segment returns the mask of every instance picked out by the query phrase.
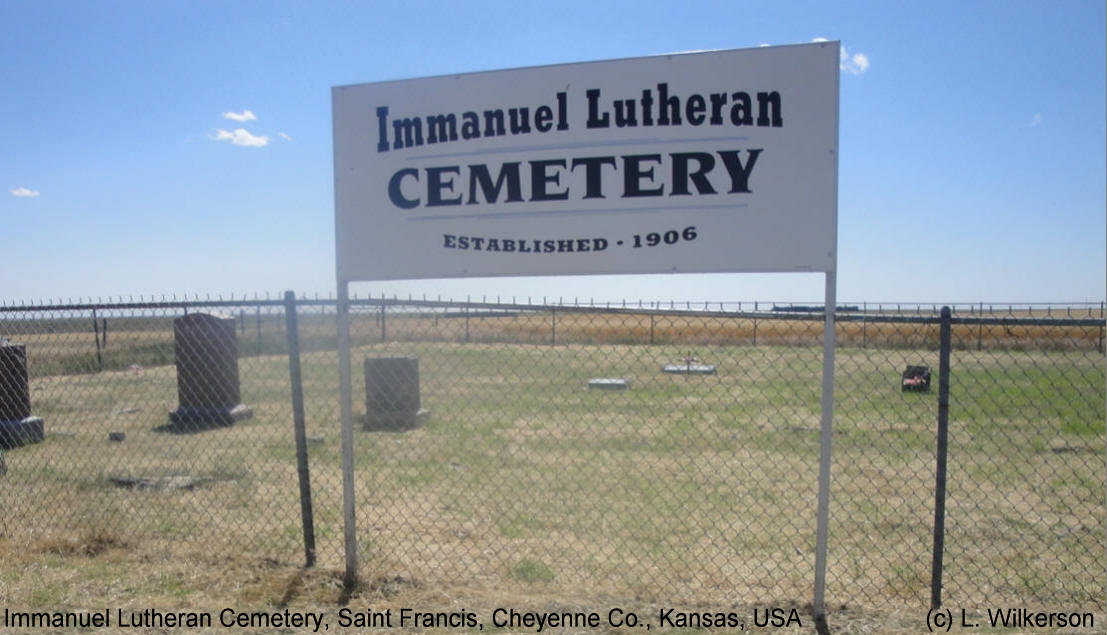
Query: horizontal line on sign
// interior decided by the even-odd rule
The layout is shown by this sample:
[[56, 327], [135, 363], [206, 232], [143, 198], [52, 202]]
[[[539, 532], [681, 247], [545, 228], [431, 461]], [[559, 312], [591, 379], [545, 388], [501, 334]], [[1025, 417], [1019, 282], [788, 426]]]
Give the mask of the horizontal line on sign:
[[585, 142], [562, 144], [555, 144], [511, 147], [465, 152], [419, 155], [407, 157], [406, 161], [417, 161], [421, 160], [507, 153], [525, 151], [571, 149], [579, 148], [623, 146], [696, 142], [733, 141], [748, 141], [748, 136], [725, 136], [719, 137], [668, 139], [660, 139], [654, 138], [629, 141]]
[[532, 212], [503, 212], [481, 213], [449, 215], [434, 215], [414, 216], [404, 220], [409, 221], [456, 220], [467, 219], [517, 219], [522, 220], [539, 217], [573, 216], [586, 214], [591, 215], [609, 215], [658, 212], [667, 211], [706, 211], [747, 208], [749, 204], [730, 204], [732, 205], [662, 206], [607, 210], [599, 209], [551, 210]]

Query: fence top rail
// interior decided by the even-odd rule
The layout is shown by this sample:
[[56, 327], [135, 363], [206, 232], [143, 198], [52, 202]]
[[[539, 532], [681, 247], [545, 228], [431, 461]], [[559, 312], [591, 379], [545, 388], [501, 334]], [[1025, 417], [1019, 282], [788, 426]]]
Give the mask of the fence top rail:
[[[372, 299], [350, 300], [352, 307], [419, 308], [466, 310], [473, 317], [489, 317], [509, 314], [562, 313], [585, 314], [649, 315], [661, 317], [684, 317], [817, 322], [822, 322], [826, 316], [822, 310], [792, 313], [768, 310], [758, 311], [685, 309], [558, 305], [508, 304], [503, 303], [431, 301], [387, 299]], [[995, 317], [952, 317], [950, 323], [964, 325], [1031, 326], [1097, 326], [1107, 324], [1107, 318], [1032, 317], [999, 316]], [[941, 323], [941, 315], [909, 315], [836, 312], [836, 322], [892, 323], [937, 325]]]
[[[783, 321], [823, 321], [825, 314], [821, 306], [801, 305], [795, 310], [785, 304], [756, 302], [728, 303], [738, 309], [726, 309], [727, 303], [718, 303], [720, 310], [710, 309], [710, 303], [625, 303], [615, 306], [608, 304], [565, 304], [409, 299], [380, 297], [350, 298], [350, 308], [391, 309], [403, 308], [459, 311], [473, 317], [490, 317], [494, 315], [549, 313], [576, 314], [610, 314]], [[134, 301], [118, 302], [59, 302], [12, 305], [0, 304], [0, 314], [15, 314], [65, 311], [69, 312], [225, 308], [281, 308], [287, 303], [284, 298]], [[950, 324], [982, 326], [1051, 326], [1092, 327], [1107, 326], [1107, 317], [1077, 317], [1064, 307], [1054, 307], [1058, 316], [1046, 315], [991, 315], [977, 311], [967, 314], [954, 312]], [[936, 325], [941, 323], [940, 307], [933, 313], [922, 312], [914, 313], [912, 309], [883, 312], [883, 307], [898, 307], [902, 305], [865, 303], [866, 309], [859, 310], [853, 305], [837, 307], [835, 321], [843, 323], [889, 323]], [[295, 298], [296, 307], [337, 307], [337, 300], [330, 298], [305, 298]], [[753, 305], [753, 310], [743, 309], [743, 305]], [[1092, 311], [1091, 304], [1085, 310]]]
[[[472, 312], [473, 317], [488, 317], [492, 314], [557, 312], [561, 313], [643, 315], [674, 317], [687, 317], [822, 322], [826, 316], [822, 307], [805, 307], [797, 311], [786, 311], [771, 303], [731, 303], [740, 304], [766, 305], [764, 310], [713, 310], [706, 308], [689, 308], [689, 303], [684, 303], [686, 308], [676, 308], [676, 302], [667, 307], [657, 302], [653, 306], [630, 303], [622, 307], [603, 304], [544, 304], [460, 301], [450, 300], [423, 300], [392, 298], [356, 298], [350, 300], [351, 307], [393, 308], [400, 307], [459, 310]], [[951, 324], [1013, 326], [1098, 326], [1107, 324], [1107, 317], [1089, 317], [981, 316], [952, 317]], [[836, 322], [851, 322], [925, 324], [941, 324], [940, 307], [936, 308], [934, 314], [878, 313], [857, 310], [852, 306], [836, 308]], [[311, 301], [303, 303], [334, 305], [334, 301]]]
[[[285, 304], [284, 299], [254, 299], [250, 300], [225, 300], [153, 301], [99, 302], [53, 303], [9, 305], [0, 305], [0, 313], [22, 313], [68, 311], [115, 310], [162, 309], [229, 307], [279, 307]], [[307, 304], [310, 302], [297, 300], [297, 304]], [[313, 303], [328, 304], [321, 301], [309, 301]]]

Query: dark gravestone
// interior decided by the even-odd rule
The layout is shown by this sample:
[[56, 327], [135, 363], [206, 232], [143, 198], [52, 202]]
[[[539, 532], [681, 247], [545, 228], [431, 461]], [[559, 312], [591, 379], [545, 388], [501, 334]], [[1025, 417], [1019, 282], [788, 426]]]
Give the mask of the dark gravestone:
[[405, 357], [393, 358], [366, 358], [364, 362], [364, 370], [366, 397], [366, 413], [363, 421], [366, 430], [403, 430], [419, 427], [428, 415], [428, 411], [421, 408], [418, 358]]
[[31, 408], [25, 346], [21, 344], [0, 343], [0, 448], [13, 448], [42, 441], [44, 437], [44, 424], [41, 418], [31, 416]]
[[179, 404], [178, 409], [168, 414], [171, 425], [181, 428], [201, 428], [231, 425], [235, 422], [252, 416], [252, 410], [241, 403], [235, 319], [206, 313], [194, 313], [174, 320], [175, 350]]

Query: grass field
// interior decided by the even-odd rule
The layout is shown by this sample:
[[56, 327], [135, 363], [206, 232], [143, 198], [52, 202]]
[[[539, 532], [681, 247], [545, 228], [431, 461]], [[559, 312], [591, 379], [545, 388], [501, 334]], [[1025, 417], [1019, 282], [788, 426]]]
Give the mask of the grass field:
[[[243, 400], [256, 414], [230, 428], [176, 435], [163, 428], [177, 401], [171, 337], [157, 330], [112, 330], [105, 350], [163, 351], [136, 364], [120, 351], [117, 371], [42, 373], [89, 356], [87, 337], [29, 332], [34, 414], [47, 420], [47, 441], [4, 453], [9, 473], [0, 478], [0, 594], [11, 607], [50, 609], [123, 605], [171, 607], [266, 606], [417, 606], [430, 610], [544, 607], [680, 606], [699, 610], [762, 606], [803, 606], [812, 596], [821, 360], [817, 326], [806, 322], [759, 324], [755, 346], [751, 323], [654, 317], [652, 346], [648, 316], [607, 316], [603, 321], [572, 314], [517, 317], [388, 319], [379, 343], [380, 323], [367, 318], [355, 329], [355, 361], [371, 356], [418, 355], [427, 425], [411, 432], [356, 432], [358, 522], [364, 585], [351, 593], [342, 590], [340, 455], [336, 358], [326, 347], [326, 322], [304, 326], [303, 375], [320, 566], [304, 572], [286, 356], [265, 354], [240, 359]], [[1104, 606], [1104, 361], [1086, 328], [1081, 336], [1027, 333], [1027, 339], [1085, 342], [1025, 350], [1018, 345], [953, 352], [945, 595], [951, 606], [1097, 610]], [[905, 364], [938, 365], [929, 330], [901, 334], [869, 324], [865, 338], [898, 338], [896, 347], [842, 347], [837, 354], [835, 433], [827, 598], [833, 621], [845, 630], [919, 630], [929, 598], [936, 396], [899, 391], [899, 374]], [[121, 489], [115, 480], [194, 476], [191, 490]], [[719, 368], [715, 376], [664, 375], [659, 369], [690, 354]], [[589, 390], [589, 378], [630, 379], [627, 391]], [[355, 413], [363, 379], [355, 362]], [[122, 444], [106, 440], [111, 431], [127, 434]], [[244, 356], [253, 333], [239, 339]]]

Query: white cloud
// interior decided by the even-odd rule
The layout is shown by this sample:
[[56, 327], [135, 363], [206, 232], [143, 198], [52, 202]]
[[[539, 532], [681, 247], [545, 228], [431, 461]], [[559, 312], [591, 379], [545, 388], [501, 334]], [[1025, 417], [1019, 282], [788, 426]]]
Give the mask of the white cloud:
[[23, 187], [18, 187], [18, 188], [10, 190], [11, 195], [17, 197], [24, 197], [29, 198], [38, 197], [41, 193], [37, 190], [33, 190]]
[[[857, 76], [862, 74], [870, 67], [870, 59], [863, 53], [855, 53], [851, 54], [843, 44], [840, 48], [840, 70]], [[828, 42], [829, 40], [823, 37], [814, 37], [811, 42]]]
[[252, 111], [247, 109], [242, 112], [243, 113], [228, 112], [223, 113], [222, 116], [227, 119], [242, 123], [249, 121], [253, 121], [257, 119], [256, 115]]
[[282, 138], [287, 141], [292, 141], [292, 139], [289, 135], [284, 132], [279, 132], [278, 135]]
[[237, 146], [250, 147], [263, 147], [269, 144], [269, 137], [265, 136], [256, 136], [244, 129], [239, 128], [231, 132], [221, 129], [217, 129], [214, 134], [210, 136], [213, 140], [220, 141], [228, 141]]
[[1035, 127], [1040, 126], [1043, 122], [1043, 117], [1041, 113], [1035, 113], [1030, 124], [1031, 127]]
[[870, 62], [867, 56], [862, 53], [856, 53], [850, 54], [846, 47], [842, 45], [840, 55], [840, 70], [848, 72], [856, 76], [864, 73], [870, 67]]

